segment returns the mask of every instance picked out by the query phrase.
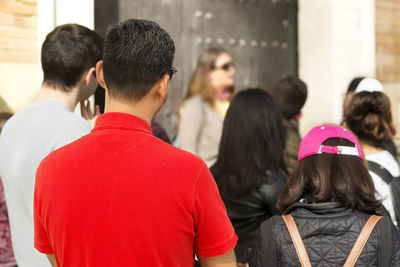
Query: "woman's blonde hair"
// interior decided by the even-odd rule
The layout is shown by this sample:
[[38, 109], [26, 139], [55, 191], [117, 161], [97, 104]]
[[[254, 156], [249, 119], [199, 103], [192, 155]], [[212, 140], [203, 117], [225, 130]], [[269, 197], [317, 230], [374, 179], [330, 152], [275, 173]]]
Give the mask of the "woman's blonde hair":
[[203, 52], [198, 59], [196, 67], [192, 75], [186, 95], [184, 100], [196, 95], [200, 96], [203, 101], [213, 106], [214, 94], [214, 89], [209, 79], [208, 75], [211, 71], [215, 69], [215, 64], [218, 58], [221, 54], [225, 53], [229, 54], [225, 49], [218, 47], [212, 47]]

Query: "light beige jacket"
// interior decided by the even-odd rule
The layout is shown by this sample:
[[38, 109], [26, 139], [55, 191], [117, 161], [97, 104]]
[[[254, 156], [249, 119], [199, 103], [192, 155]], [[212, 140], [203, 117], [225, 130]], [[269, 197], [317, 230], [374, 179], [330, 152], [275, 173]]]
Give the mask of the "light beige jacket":
[[180, 120], [178, 132], [178, 146], [182, 149], [195, 154], [205, 161], [208, 167], [211, 167], [216, 161], [221, 137], [224, 117], [225, 116], [213, 110], [211, 106], [205, 103], [197, 95], [184, 101], [179, 111]]

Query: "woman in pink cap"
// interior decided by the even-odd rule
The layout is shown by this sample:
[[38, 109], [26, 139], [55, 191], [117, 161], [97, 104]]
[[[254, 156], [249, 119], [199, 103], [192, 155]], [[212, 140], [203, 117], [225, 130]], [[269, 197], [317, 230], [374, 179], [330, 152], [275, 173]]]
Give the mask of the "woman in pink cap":
[[290, 176], [281, 196], [278, 205], [284, 216], [274, 216], [261, 225], [258, 251], [254, 255], [251, 266], [360, 266], [400, 266], [400, 234], [382, 208], [382, 203], [375, 198], [375, 190], [373, 182], [363, 161], [363, 156], [360, 145], [354, 135], [340, 126], [323, 125], [314, 128], [305, 136], [300, 145], [298, 159], [299, 163], [292, 176]]

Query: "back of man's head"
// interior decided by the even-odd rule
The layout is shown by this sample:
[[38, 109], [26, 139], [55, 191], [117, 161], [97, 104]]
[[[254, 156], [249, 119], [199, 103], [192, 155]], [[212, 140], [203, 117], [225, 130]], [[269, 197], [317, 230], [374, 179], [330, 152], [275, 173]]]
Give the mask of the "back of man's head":
[[107, 32], [105, 40], [103, 68], [104, 80], [110, 96], [126, 98], [134, 100], [139, 100], [148, 93], [162, 76], [167, 73], [172, 66], [175, 49], [174, 43], [169, 34], [156, 23], [148, 20], [130, 19], [111, 27]]
[[287, 119], [293, 119], [297, 115], [301, 113], [301, 110], [304, 105], [307, 98], [307, 85], [302, 81], [298, 78], [293, 76], [289, 76], [280, 80], [275, 86], [272, 91], [272, 96], [281, 111], [282, 115]]
[[103, 45], [103, 39], [95, 32], [83, 26], [76, 24], [65, 24], [57, 27], [47, 35], [45, 40], [42, 46], [41, 55], [42, 68], [44, 73], [44, 77], [43, 84], [52, 87], [68, 91], [78, 83], [85, 71], [95, 66], [98, 61], [102, 59]]

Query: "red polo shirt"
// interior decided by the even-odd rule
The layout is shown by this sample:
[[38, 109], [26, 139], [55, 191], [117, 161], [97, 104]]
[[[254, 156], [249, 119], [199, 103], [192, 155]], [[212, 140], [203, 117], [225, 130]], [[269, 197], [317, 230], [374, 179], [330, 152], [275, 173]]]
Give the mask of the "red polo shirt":
[[228, 217], [214, 180], [205, 164], [196, 156], [176, 148], [152, 136], [150, 127], [144, 120], [131, 115], [120, 113], [106, 113], [98, 118], [94, 129], [90, 134], [52, 153], [43, 160], [37, 172], [34, 200], [35, 248], [45, 254], [55, 254], [58, 267], [145, 266], [193, 266], [194, 253], [202, 257], [210, 257], [223, 254], [234, 248], [237, 239]]

